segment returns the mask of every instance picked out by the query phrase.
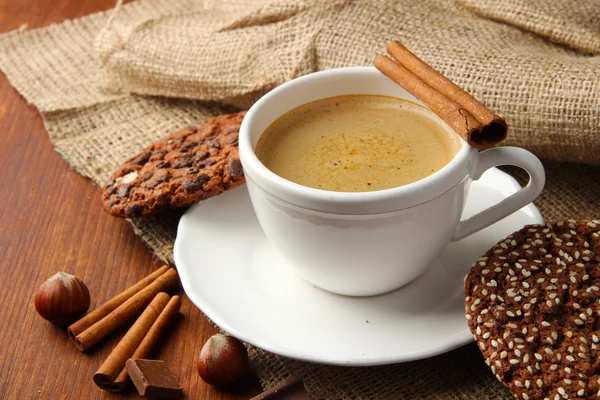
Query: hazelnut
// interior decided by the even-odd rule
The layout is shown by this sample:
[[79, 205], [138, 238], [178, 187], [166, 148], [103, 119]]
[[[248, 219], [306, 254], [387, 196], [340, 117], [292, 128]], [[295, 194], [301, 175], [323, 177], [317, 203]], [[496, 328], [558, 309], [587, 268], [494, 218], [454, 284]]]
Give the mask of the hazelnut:
[[35, 307], [40, 316], [58, 326], [65, 326], [76, 320], [86, 312], [90, 305], [90, 295], [87, 287], [81, 280], [71, 275], [64, 272], [59, 272], [42, 284], [37, 291], [35, 298]]
[[231, 336], [222, 334], [215, 334], [206, 342], [201, 351], [198, 362], [198, 370], [201, 377], [206, 383], [217, 386], [221, 386], [231, 384], [242, 376], [246, 369], [248, 364], [248, 355], [245, 346], [237, 339]]

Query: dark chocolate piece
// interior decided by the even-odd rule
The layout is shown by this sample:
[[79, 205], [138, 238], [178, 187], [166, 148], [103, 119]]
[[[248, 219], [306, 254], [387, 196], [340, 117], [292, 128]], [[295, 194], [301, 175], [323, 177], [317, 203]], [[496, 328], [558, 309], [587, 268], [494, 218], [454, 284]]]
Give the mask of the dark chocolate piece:
[[311, 400], [304, 386], [302, 378], [298, 377], [293, 377], [253, 398], [250, 400], [261, 400], [266, 399], [279, 400], [277, 399], [286, 400]]
[[129, 359], [126, 363], [126, 369], [138, 392], [142, 396], [157, 399], [178, 399], [183, 395], [182, 386], [175, 376], [165, 363], [161, 360], [135, 359]]

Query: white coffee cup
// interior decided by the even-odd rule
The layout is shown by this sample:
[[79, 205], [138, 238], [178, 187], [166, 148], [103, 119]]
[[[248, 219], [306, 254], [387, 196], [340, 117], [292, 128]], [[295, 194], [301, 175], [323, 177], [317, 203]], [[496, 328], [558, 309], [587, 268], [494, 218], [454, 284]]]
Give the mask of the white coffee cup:
[[[414, 183], [382, 191], [351, 193], [326, 191], [302, 186], [278, 176], [265, 167], [254, 154], [254, 147], [265, 129], [281, 115], [305, 103], [334, 96], [352, 94], [373, 94], [391, 96], [423, 104], [372, 67], [349, 67], [314, 73], [292, 80], [269, 92], [251, 107], [244, 119], [239, 132], [239, 150], [253, 207], [263, 230], [269, 240], [290, 262], [297, 274], [320, 288], [343, 295], [364, 296], [381, 294], [399, 288], [415, 279], [429, 267], [448, 243], [468, 236], [511, 214], [534, 200], [543, 189], [545, 178], [543, 166], [533, 154], [521, 148], [501, 147], [480, 152], [461, 141], [461, 148], [451, 162], [435, 173]], [[528, 185], [513, 195], [484, 211], [466, 220], [460, 219], [471, 182], [480, 178], [487, 169], [499, 165], [515, 165], [527, 171], [530, 176]], [[451, 130], [442, 120], [434, 116], [445, 129]]]

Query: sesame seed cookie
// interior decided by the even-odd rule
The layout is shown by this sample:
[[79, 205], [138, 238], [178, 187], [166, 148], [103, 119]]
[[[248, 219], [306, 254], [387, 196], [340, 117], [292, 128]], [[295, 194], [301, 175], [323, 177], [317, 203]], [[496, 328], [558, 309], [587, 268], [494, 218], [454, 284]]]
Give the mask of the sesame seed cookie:
[[468, 324], [487, 363], [496, 377], [508, 387], [519, 400], [548, 399], [552, 400], [600, 397], [600, 362], [598, 350], [600, 341], [600, 220], [570, 219], [560, 222], [526, 226], [495, 245], [473, 265], [465, 281], [465, 307]]
[[219, 194], [245, 182], [238, 150], [238, 133], [245, 111], [233, 114], [221, 115], [210, 119], [198, 128], [194, 127], [185, 128], [155, 142], [135, 156], [127, 160], [110, 178], [105, 184], [103, 192], [103, 204], [106, 211], [115, 216], [122, 217], [135, 217], [155, 214], [166, 209], [191, 205], [199, 201]]

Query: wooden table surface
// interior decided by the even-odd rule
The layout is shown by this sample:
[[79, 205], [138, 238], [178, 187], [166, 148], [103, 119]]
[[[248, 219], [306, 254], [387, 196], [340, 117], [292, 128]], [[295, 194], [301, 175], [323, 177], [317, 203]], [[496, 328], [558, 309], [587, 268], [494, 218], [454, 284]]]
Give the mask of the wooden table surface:
[[[100, 202], [100, 189], [89, 180], [74, 172], [53, 149], [38, 114], [10, 85], [4, 76], [0, 74], [0, 352], [0, 399], [110, 399], [139, 397], [134, 391], [127, 396], [105, 393], [93, 383], [92, 376], [125, 331], [113, 334], [93, 351], [86, 354], [80, 353], [68, 339], [66, 331], [55, 327], [37, 315], [34, 305], [34, 295], [39, 285], [56, 272], [61, 270], [79, 276], [89, 287], [94, 308], [138, 281], [161, 264], [134, 233], [127, 222], [110, 216], [103, 211]], [[205, 384], [196, 373], [196, 360], [202, 345], [216, 330], [185, 296], [181, 311], [183, 316], [154, 355], [166, 361], [182, 382], [187, 399], [248, 399], [261, 391], [256, 377], [250, 374], [234, 387], [219, 390]], [[114, 0], [0, 0], [0, 32], [7, 32], [26, 24], [29, 28], [45, 26], [69, 18], [75, 18], [114, 7]]]

